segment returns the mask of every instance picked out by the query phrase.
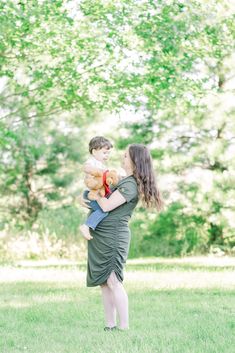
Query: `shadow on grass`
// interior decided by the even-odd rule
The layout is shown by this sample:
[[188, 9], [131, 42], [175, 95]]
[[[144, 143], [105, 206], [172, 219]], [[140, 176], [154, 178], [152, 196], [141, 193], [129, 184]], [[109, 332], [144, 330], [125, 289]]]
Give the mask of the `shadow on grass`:
[[[235, 265], [217, 265], [197, 264], [172, 262], [168, 264], [166, 263], [151, 263], [145, 262], [147, 263], [126, 263], [126, 270], [133, 271], [137, 270], [146, 271], [172, 271], [176, 270], [185, 271], [195, 270], [204, 271], [223, 271], [227, 270], [231, 271], [235, 271]], [[82, 264], [70, 265], [71, 264], [65, 265], [60, 264], [56, 265], [54, 264], [50, 265], [27, 266], [15, 265], [14, 267], [22, 269], [27, 268], [42, 268], [40, 269], [46, 268], [66, 270], [70, 270], [72, 269], [80, 271], [86, 271], [87, 267], [87, 263], [80, 263]]]
[[188, 264], [184, 264], [172, 263], [170, 264], [128, 264], [126, 268], [131, 271], [136, 270], [136, 271], [140, 270], [145, 271], [175, 271], [173, 270], [187, 271], [194, 270], [214, 272], [215, 271], [235, 270], [235, 266], [211, 266]]

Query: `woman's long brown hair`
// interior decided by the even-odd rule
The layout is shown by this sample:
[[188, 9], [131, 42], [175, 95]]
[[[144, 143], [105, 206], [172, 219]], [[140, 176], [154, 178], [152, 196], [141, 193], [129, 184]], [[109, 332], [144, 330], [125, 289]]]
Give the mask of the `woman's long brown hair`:
[[137, 181], [138, 191], [141, 199], [148, 208], [152, 207], [156, 207], [159, 212], [163, 207], [163, 201], [159, 190], [157, 186], [155, 174], [153, 169], [153, 165], [151, 156], [150, 152], [146, 146], [142, 144], [132, 144], [128, 147], [130, 158], [133, 164], [133, 175]]

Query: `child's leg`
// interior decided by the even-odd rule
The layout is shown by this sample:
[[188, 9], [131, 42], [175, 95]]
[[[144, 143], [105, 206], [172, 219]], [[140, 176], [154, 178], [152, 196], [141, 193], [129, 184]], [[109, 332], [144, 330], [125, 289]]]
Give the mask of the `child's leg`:
[[[90, 227], [85, 224], [84, 224], [80, 226], [79, 229], [82, 235], [86, 240], [90, 240], [93, 239], [93, 238], [90, 233], [89, 228]], [[85, 190], [83, 193], [83, 198], [88, 207], [94, 209], [96, 205], [94, 205], [93, 201], [89, 200], [87, 194], [88, 196], [89, 190]]]
[[88, 196], [89, 190], [86, 190], [84, 191], [82, 196], [84, 201], [90, 209], [91, 207], [92, 209], [92, 205], [91, 202], [93, 201], [89, 200]]
[[90, 228], [93, 228], [91, 229], [95, 230], [97, 226], [108, 214], [108, 212], [103, 212], [101, 208], [99, 206], [97, 202], [98, 207], [95, 211], [91, 213], [89, 217], [87, 219], [85, 224]]
[[85, 223], [88, 227], [93, 229], [94, 231], [96, 227], [108, 214], [108, 212], [103, 212], [103, 211], [97, 202], [98, 201], [93, 200], [89, 200], [87, 196], [89, 192], [88, 190], [85, 190], [83, 194], [83, 196], [87, 201], [88, 199], [90, 207], [95, 211], [91, 213], [91, 214], [87, 219], [86, 223]]
[[88, 197], [89, 190], [85, 190], [83, 194], [83, 197], [87, 205], [95, 211], [98, 209], [102, 210], [101, 209], [99, 205], [96, 200], [90, 200]]
[[103, 212], [96, 200], [89, 200], [87, 196], [89, 192], [89, 190], [85, 190], [83, 194], [83, 198], [89, 202], [89, 206], [94, 210], [87, 219], [86, 223], [80, 226], [80, 228], [79, 228], [84, 238], [88, 240], [93, 239], [93, 238], [90, 234], [89, 228], [91, 228], [94, 230], [95, 230], [97, 226], [108, 214], [108, 212]]

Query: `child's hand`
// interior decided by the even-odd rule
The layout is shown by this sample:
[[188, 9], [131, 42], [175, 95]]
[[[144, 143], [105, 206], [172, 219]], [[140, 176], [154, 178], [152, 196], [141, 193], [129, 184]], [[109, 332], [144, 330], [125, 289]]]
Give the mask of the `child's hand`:
[[87, 208], [89, 209], [92, 207], [89, 207], [89, 206], [86, 202], [82, 196], [81, 194], [78, 198], [78, 203], [82, 206]]

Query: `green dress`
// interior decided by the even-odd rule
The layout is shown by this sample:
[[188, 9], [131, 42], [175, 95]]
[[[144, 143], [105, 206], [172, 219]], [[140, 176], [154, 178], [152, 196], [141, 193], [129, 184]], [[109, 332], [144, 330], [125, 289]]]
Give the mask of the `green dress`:
[[118, 189], [127, 201], [125, 203], [109, 212], [109, 213], [98, 225], [95, 230], [90, 229], [90, 232], [94, 239], [88, 241], [87, 279], [87, 287], [94, 287], [106, 283], [107, 280], [112, 271], [114, 271], [119, 281], [123, 282], [123, 270], [128, 254], [130, 244], [131, 234], [128, 226], [128, 222], [132, 214], [132, 213], [138, 202], [138, 193], [136, 180], [132, 175], [121, 180], [117, 185], [113, 191]]

